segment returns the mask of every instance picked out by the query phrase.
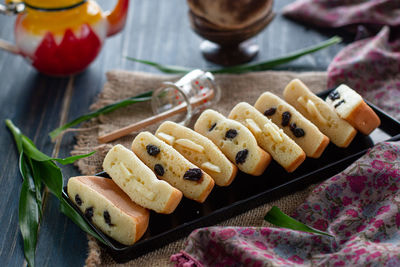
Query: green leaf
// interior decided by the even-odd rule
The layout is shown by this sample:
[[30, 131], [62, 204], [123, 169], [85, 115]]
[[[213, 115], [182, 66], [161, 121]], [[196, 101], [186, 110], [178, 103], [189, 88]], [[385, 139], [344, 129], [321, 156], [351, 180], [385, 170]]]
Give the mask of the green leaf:
[[24, 245], [24, 254], [29, 266], [34, 266], [39, 222], [42, 215], [42, 201], [43, 197], [42, 192], [43, 184], [45, 184], [49, 189], [60, 201], [60, 207], [61, 211], [73, 220], [78, 226], [104, 243], [104, 240], [94, 232], [77, 211], [66, 202], [62, 195], [62, 188], [63, 182], [61, 170], [53, 161], [57, 161], [63, 164], [69, 164], [78, 159], [92, 155], [95, 151], [85, 155], [80, 155], [62, 159], [53, 159], [37, 149], [35, 145], [28, 137], [24, 136], [21, 132], [10, 120], [6, 120], [5, 123], [13, 135], [20, 155], [19, 160], [19, 169], [23, 179], [23, 182], [20, 194], [19, 209], [19, 225]]
[[77, 225], [84, 231], [97, 239], [104, 244], [106, 244], [106, 243], [102, 238], [102, 237], [98, 235], [82, 217], [69, 203], [69, 202], [64, 199], [65, 198], [60, 198], [60, 208], [61, 212], [65, 214], [67, 216]]
[[36, 148], [35, 144], [27, 137], [23, 135], [21, 135], [22, 142], [24, 153], [29, 157], [35, 160], [40, 161], [44, 161], [51, 160], [51, 157], [48, 156]]
[[268, 70], [280, 65], [285, 64], [301, 57], [305, 55], [313, 53], [328, 47], [335, 44], [339, 43], [343, 40], [340, 37], [336, 36], [329, 39], [314, 46], [308, 47], [304, 49], [294, 52], [286, 56], [274, 59], [267, 61], [254, 64], [247, 64], [236, 66], [224, 68], [211, 71], [214, 73], [240, 73], [252, 71], [259, 71]]
[[[320, 50], [341, 42], [342, 41], [341, 37], [335, 36], [314, 46], [308, 47], [304, 49], [294, 52], [286, 56], [281, 57], [274, 59], [262, 62], [253, 64], [246, 64], [223, 68], [217, 69], [209, 69], [208, 71], [216, 74], [219, 73], [241, 73], [253, 71], [259, 71], [268, 70], [280, 65], [284, 64], [299, 58], [305, 55], [316, 52]], [[177, 66], [163, 65], [155, 62], [133, 58], [134, 57], [127, 57], [127, 59], [154, 67], [159, 70], [166, 73], [173, 73], [182, 74], [190, 72], [193, 69]]]
[[333, 237], [335, 237], [325, 232], [321, 231], [318, 230], [308, 226], [292, 218], [281, 211], [278, 207], [274, 206], [273, 206], [269, 212], [268, 212], [264, 218], [267, 222], [269, 222], [274, 225], [282, 228], [286, 228], [299, 231], [313, 233], [326, 236]]
[[32, 163], [31, 159], [27, 157], [24, 153], [21, 153], [19, 161], [19, 167], [21, 175], [23, 179], [27, 179], [24, 177], [33, 177], [33, 180], [34, 184], [30, 185], [30, 190], [34, 192], [35, 192], [36, 200], [39, 209], [40, 219], [42, 216], [42, 203], [43, 199], [42, 190], [43, 190], [42, 183], [40, 177], [36, 175], [35, 170], [32, 165]]
[[62, 189], [63, 183], [62, 174], [60, 169], [54, 162], [50, 161], [41, 161], [31, 160], [35, 175], [43, 182], [56, 197], [60, 199], [62, 196]]
[[125, 99], [114, 103], [101, 108], [95, 111], [86, 114], [81, 116], [66, 124], [54, 130], [49, 133], [49, 136], [53, 139], [68, 128], [75, 126], [82, 122], [99, 116], [103, 114], [106, 114], [115, 110], [135, 103], [144, 102], [151, 100], [152, 92], [153, 91], [150, 91], [143, 93], [136, 96]]
[[16, 127], [10, 119], [6, 119], [5, 122], [7, 126], [13, 135], [14, 139], [16, 143], [19, 154], [23, 151], [22, 141], [21, 137], [21, 133], [19, 129], [19, 128]]
[[91, 156], [97, 152], [95, 151], [93, 151], [87, 154], [78, 155], [69, 157], [63, 159], [59, 158], [52, 158], [52, 160], [54, 160], [63, 165], [66, 165], [74, 163], [77, 160]]
[[96, 153], [96, 151], [86, 154], [68, 157], [63, 159], [61, 158], [52, 158], [48, 156], [36, 148], [35, 144], [27, 137], [23, 135], [22, 136], [22, 140], [24, 152], [25, 153], [31, 158], [36, 161], [51, 161], [53, 160], [58, 162], [61, 164], [65, 165], [73, 163], [77, 160], [83, 158], [88, 157]]
[[31, 170], [29, 168], [24, 156], [23, 154], [20, 158], [22, 162], [20, 162], [21, 170], [21, 174], [24, 179], [20, 193], [19, 208], [19, 225], [23, 240], [24, 246], [24, 254], [29, 266], [33, 267], [35, 259], [35, 252], [37, 241], [37, 237], [39, 221], [40, 211], [35, 190], [34, 180], [33, 179]]
[[173, 74], [184, 74], [189, 72], [193, 70], [193, 69], [188, 68], [179, 66], [165, 65], [158, 64], [158, 63], [146, 60], [137, 59], [132, 57], [125, 57], [129, 60], [144, 64], [151, 66], [161, 71], [161, 72]]

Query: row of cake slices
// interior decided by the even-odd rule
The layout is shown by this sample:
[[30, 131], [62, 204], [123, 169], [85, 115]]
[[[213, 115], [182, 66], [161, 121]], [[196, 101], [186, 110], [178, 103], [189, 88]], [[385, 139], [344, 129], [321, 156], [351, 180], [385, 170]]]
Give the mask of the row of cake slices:
[[238, 169], [253, 176], [261, 175], [270, 163], [271, 157], [289, 172], [293, 172], [307, 157], [319, 158], [330, 141], [340, 147], [347, 147], [353, 139], [357, 129], [367, 135], [380, 124], [379, 119], [358, 94], [343, 84], [329, 94], [325, 102], [313, 93], [298, 79], [289, 82], [283, 94], [286, 101], [271, 93], [267, 92], [261, 95], [253, 107], [247, 103], [239, 103], [231, 111], [228, 118], [213, 110], [206, 110], [200, 115], [193, 130], [172, 122], [164, 122], [153, 135], [147, 131], [137, 135], [133, 142], [130, 150], [121, 145], [114, 146], [105, 157], [103, 167], [113, 180], [92, 176], [72, 177], [68, 183], [68, 193], [70, 198], [93, 223], [106, 234], [125, 245], [131, 245], [143, 235], [148, 226], [149, 214], [147, 209], [166, 214], [172, 213], [179, 203], [183, 195], [188, 198], [203, 203], [215, 185], [226, 186], [232, 183]]

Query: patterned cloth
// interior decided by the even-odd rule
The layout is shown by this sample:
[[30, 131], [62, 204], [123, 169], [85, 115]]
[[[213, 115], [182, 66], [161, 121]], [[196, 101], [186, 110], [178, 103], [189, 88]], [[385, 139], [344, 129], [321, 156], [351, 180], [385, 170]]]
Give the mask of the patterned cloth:
[[337, 266], [400, 266], [400, 142], [378, 144], [365, 155], [341, 173], [324, 182], [313, 191], [305, 202], [296, 210], [294, 217], [306, 224], [323, 231], [329, 232], [335, 238], [279, 228], [225, 227], [209, 227], [196, 230], [189, 236], [185, 250], [170, 257], [177, 266], [269, 266], [314, 265]]
[[400, 39], [389, 43], [390, 27], [385, 27], [374, 37], [365, 39], [352, 43], [339, 52], [333, 60], [328, 68], [328, 88], [332, 88], [342, 83], [345, 83], [361, 94], [365, 98], [378, 106], [399, 120], [400, 120]]
[[313, 26], [329, 28], [340, 28], [352, 32], [358, 31], [358, 38], [377, 33], [375, 37], [354, 42], [343, 49], [334, 59], [328, 68], [328, 88], [332, 88], [344, 82], [357, 91], [368, 100], [388, 112], [393, 116], [400, 120], [400, 18], [400, 1], [395, 0], [299, 0], [283, 8], [283, 14], [288, 17]]
[[377, 31], [384, 25], [388, 25], [392, 27], [400, 27], [400, 1], [396, 0], [310, 0], [299, 0], [283, 8], [283, 15], [309, 25], [320, 27], [341, 28], [352, 32], [356, 31], [360, 24], [372, 31]]

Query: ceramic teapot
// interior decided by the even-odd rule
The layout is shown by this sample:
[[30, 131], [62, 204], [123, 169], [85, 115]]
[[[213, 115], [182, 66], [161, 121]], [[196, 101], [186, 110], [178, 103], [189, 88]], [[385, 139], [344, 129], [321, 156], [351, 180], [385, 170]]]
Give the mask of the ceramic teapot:
[[17, 14], [14, 31], [15, 37], [15, 46], [0, 39], [0, 47], [16, 54], [23, 56], [39, 71], [46, 74], [56, 76], [65, 76], [83, 71], [98, 55], [106, 38], [119, 32], [125, 25], [129, 4], [129, 0], [119, 0], [112, 12], [103, 12], [97, 3], [93, 0], [6, 0], [6, 5], [0, 5], [0, 13], [9, 14]]

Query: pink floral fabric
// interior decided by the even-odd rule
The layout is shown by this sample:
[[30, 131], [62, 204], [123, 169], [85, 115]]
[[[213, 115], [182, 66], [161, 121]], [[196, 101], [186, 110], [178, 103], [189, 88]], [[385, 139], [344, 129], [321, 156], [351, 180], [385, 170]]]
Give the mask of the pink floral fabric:
[[391, 31], [389, 27], [385, 27], [374, 37], [357, 41], [349, 45], [337, 54], [331, 63], [328, 68], [328, 88], [332, 88], [342, 83], [345, 83], [357, 91], [365, 98], [389, 113], [396, 118], [400, 120], [400, 39], [390, 42], [389, 37]]
[[380, 143], [341, 173], [329, 179], [316, 188], [304, 203], [296, 210], [294, 217], [306, 224], [323, 231], [329, 232], [335, 238], [279, 228], [229, 227], [209, 227], [196, 230], [189, 236], [185, 250], [170, 257], [177, 266], [306, 266], [314, 265], [333, 266], [400, 266], [400, 142], [393, 143]]
[[319, 27], [342, 28], [352, 31], [356, 29], [358, 25], [363, 25], [371, 30], [379, 29], [384, 25], [388, 25], [392, 27], [400, 26], [400, 1], [394, 0], [299, 0], [283, 8], [283, 15], [310, 25]]
[[365, 29], [361, 35], [378, 34], [374, 37], [354, 42], [343, 49], [333, 60], [328, 68], [328, 88], [332, 88], [344, 83], [356, 90], [365, 98], [386, 111], [396, 118], [400, 119], [400, 22], [400, 1], [389, 0], [299, 0], [283, 8], [283, 14], [288, 17], [313, 26], [331, 28], [339, 28], [354, 32], [358, 29]]

